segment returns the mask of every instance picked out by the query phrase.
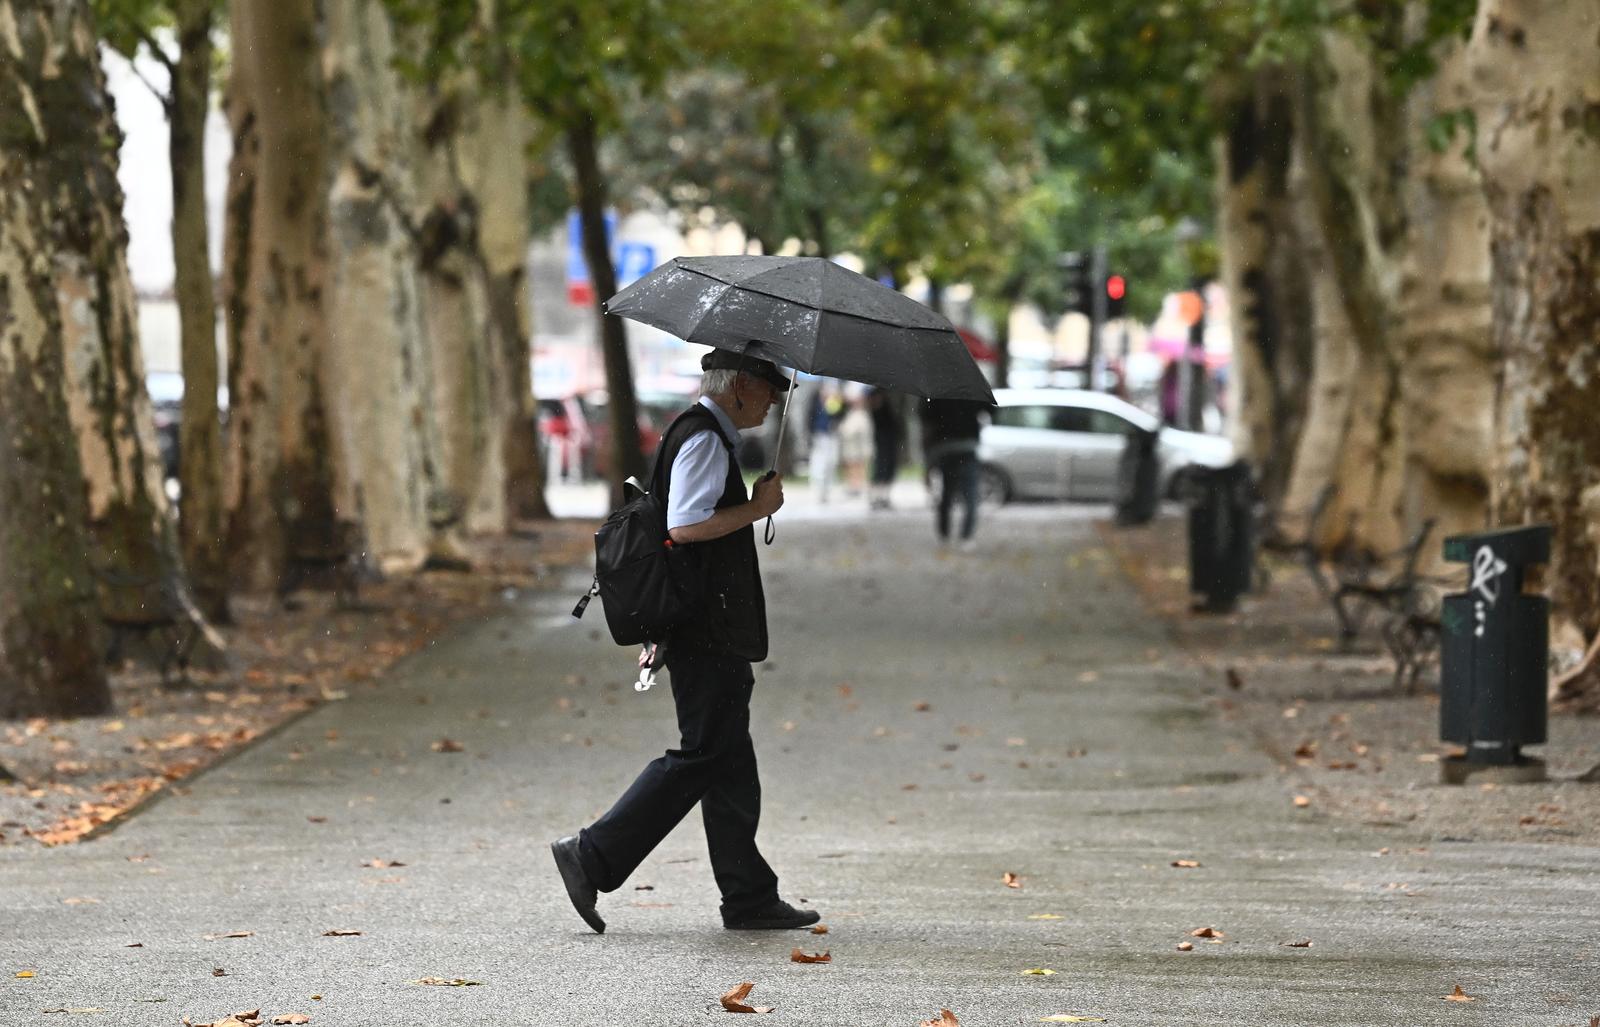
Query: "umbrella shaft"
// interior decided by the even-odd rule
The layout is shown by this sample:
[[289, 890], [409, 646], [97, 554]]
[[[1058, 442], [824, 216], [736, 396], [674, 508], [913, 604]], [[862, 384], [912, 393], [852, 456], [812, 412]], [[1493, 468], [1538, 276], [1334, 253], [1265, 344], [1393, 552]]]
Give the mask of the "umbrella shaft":
[[778, 459], [787, 425], [789, 408], [793, 398], [797, 379], [798, 369], [793, 369], [791, 375], [790, 389], [786, 391], [784, 405], [780, 417], [780, 425], [771, 463], [770, 471], [775, 473], [778, 465]]

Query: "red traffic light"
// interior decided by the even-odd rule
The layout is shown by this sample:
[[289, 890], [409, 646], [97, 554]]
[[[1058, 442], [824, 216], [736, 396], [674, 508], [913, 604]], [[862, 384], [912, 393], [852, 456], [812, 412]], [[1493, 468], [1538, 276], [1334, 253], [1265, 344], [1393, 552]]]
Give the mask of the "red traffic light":
[[1124, 300], [1126, 293], [1126, 282], [1124, 277], [1120, 275], [1112, 275], [1107, 277], [1105, 284], [1106, 294], [1109, 299], [1115, 301]]

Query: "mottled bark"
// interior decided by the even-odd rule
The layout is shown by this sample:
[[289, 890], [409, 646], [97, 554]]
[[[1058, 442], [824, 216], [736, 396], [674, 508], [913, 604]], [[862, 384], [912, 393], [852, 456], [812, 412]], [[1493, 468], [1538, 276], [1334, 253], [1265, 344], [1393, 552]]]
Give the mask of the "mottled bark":
[[429, 500], [435, 490], [437, 437], [431, 393], [431, 367], [424, 330], [415, 253], [407, 224], [414, 191], [410, 174], [411, 106], [407, 89], [392, 66], [395, 49], [389, 17], [378, 0], [329, 0], [323, 5], [332, 182], [329, 194], [330, 268], [328, 380], [343, 412], [336, 420], [341, 508], [362, 510], [369, 556], [383, 572], [408, 572], [423, 565], [430, 541]]
[[232, 7], [234, 74], [231, 120], [249, 151], [242, 159], [254, 171], [248, 194], [250, 208], [232, 254], [230, 301], [229, 539], [237, 579], [247, 588], [267, 589], [279, 581], [290, 546], [336, 549], [342, 537], [336, 520], [360, 521], [359, 511], [336, 509], [332, 403], [325, 383], [327, 183], [324, 97], [313, 0], [239, 0]]
[[610, 467], [612, 504], [622, 505], [624, 481], [632, 475], [644, 479], [646, 469], [637, 426], [637, 407], [625, 330], [619, 317], [604, 312], [605, 303], [616, 293], [615, 270], [611, 260], [604, 218], [606, 191], [599, 165], [597, 132], [593, 117], [584, 117], [567, 126], [567, 141], [575, 178], [578, 207], [583, 234], [583, 249], [594, 290], [596, 315], [600, 325], [601, 345], [606, 373], [611, 430], [612, 457]]
[[[1280, 514], [1299, 509], [1285, 502], [1290, 473], [1304, 421], [1312, 359], [1310, 288], [1292, 212], [1289, 171], [1294, 133], [1293, 72], [1281, 67], [1264, 67], [1250, 76], [1227, 105], [1227, 126], [1217, 148], [1219, 175], [1219, 227], [1224, 281], [1232, 299], [1236, 384], [1230, 395], [1234, 441], [1240, 454], [1255, 465], [1265, 499]], [[1293, 530], [1294, 526], [1281, 523], [1278, 530]]]
[[440, 508], [453, 523], [434, 540], [434, 556], [455, 561], [465, 557], [460, 535], [467, 530], [499, 531], [504, 529], [501, 435], [495, 429], [503, 422], [497, 411], [497, 354], [493, 347], [483, 262], [479, 252], [477, 202], [463, 181], [459, 151], [466, 109], [475, 95], [467, 82], [459, 80], [437, 86], [419, 101], [414, 119], [422, 126], [418, 141], [419, 201], [417, 259], [421, 273], [425, 319], [430, 343], [433, 401], [440, 430]]
[[477, 157], [464, 168], [465, 179], [479, 202], [480, 220], [479, 246], [483, 262], [490, 323], [498, 353], [504, 409], [502, 417], [505, 506], [508, 528], [511, 518], [547, 518], [551, 515], [544, 495], [543, 447], [539, 438], [531, 375], [531, 324], [526, 277], [529, 217], [526, 180], [526, 159], [531, 126], [526, 112], [511, 93], [486, 95], [478, 106], [471, 141]]
[[1496, 410], [1493, 516], [1499, 525], [1546, 522], [1554, 528], [1551, 560], [1544, 581], [1552, 601], [1552, 660], [1567, 696], [1591, 705], [1600, 704], [1600, 661], [1575, 669], [1600, 632], [1600, 417], [1596, 417], [1596, 396], [1600, 394], [1600, 92], [1600, 8], [1592, 3], [1556, 4], [1514, 0], [1482, 0], [1468, 48], [1476, 93], [1476, 146], [1491, 217], [1492, 261], [1492, 337], [1502, 359]]
[[54, 272], [59, 193], [54, 177], [57, 139], [52, 96], [63, 90], [62, 74], [71, 67], [77, 89], [102, 98], [97, 77], [88, 73], [95, 58], [95, 40], [84, 3], [0, 0], [0, 717], [95, 715], [109, 710], [112, 702], [100, 658], [83, 474], [64, 395], [63, 328]]
[[[123, 196], [117, 177], [120, 134], [91, 27], [85, 19], [51, 54], [53, 66], [37, 92], [40, 117], [51, 137], [41, 172], [51, 191], [51, 254], [62, 323], [66, 395], [87, 490], [87, 511], [102, 614], [118, 619], [139, 618], [152, 605], [168, 606], [160, 614], [191, 620], [209, 649], [220, 650], [223, 644], [194, 605], [184, 572], [175, 520], [165, 493], [137, 330], [137, 306], [127, 264]], [[71, 8], [57, 8], [56, 17], [66, 18]]]
[[176, 293], [181, 329], [181, 367], [185, 384], [180, 431], [180, 502], [179, 534], [182, 552], [201, 610], [216, 622], [229, 622], [228, 596], [229, 576], [224, 531], [222, 439], [217, 397], [219, 373], [216, 339], [216, 302], [208, 249], [208, 216], [204, 193], [205, 125], [209, 108], [212, 56], [213, 0], [175, 0], [173, 9], [178, 47], [167, 108], [173, 203], [172, 232]]

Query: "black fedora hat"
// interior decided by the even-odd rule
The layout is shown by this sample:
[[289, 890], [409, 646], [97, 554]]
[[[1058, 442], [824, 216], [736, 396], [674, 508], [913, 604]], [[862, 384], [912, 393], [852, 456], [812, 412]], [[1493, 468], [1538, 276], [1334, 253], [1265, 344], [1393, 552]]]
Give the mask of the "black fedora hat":
[[703, 371], [722, 369], [739, 371], [760, 379], [772, 385], [777, 392], [782, 393], [789, 391], [790, 382], [772, 361], [730, 350], [713, 349], [702, 357], [701, 366]]

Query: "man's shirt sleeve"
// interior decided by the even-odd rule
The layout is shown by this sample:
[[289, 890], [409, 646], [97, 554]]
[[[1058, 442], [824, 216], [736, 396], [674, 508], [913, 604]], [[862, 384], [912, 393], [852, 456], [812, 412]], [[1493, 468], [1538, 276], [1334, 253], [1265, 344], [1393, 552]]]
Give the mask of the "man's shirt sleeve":
[[715, 430], [705, 430], [692, 435], [681, 446], [671, 468], [667, 516], [667, 530], [703, 522], [712, 516], [725, 488], [729, 466], [726, 448]]

